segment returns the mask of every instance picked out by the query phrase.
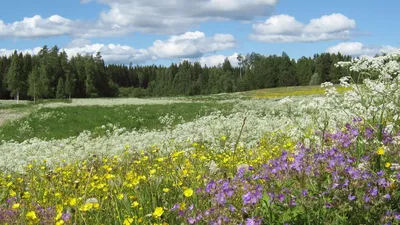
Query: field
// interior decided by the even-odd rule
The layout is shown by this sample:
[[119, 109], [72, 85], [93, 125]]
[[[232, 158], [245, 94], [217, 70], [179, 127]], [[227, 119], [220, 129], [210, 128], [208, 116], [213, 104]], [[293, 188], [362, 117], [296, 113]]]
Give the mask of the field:
[[[378, 80], [365, 79], [364, 84], [354, 84], [343, 78], [341, 87], [324, 84], [319, 86], [270, 89], [240, 93], [190, 97], [135, 99], [75, 99], [69, 101], [14, 104], [9, 101], [0, 102], [0, 139], [0, 224], [249, 224], [400, 224], [400, 170], [398, 149], [400, 144], [399, 119], [400, 79], [397, 75], [390, 79], [382, 75]], [[394, 55], [390, 55], [353, 62], [353, 69], [392, 71]], [[381, 60], [386, 63], [372, 64], [369, 60]]]

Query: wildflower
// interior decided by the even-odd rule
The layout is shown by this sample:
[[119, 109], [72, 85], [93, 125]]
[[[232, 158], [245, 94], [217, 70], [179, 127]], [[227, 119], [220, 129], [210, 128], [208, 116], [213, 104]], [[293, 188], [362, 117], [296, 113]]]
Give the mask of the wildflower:
[[159, 207], [155, 208], [155, 209], [153, 213], [153, 216], [157, 218], [161, 217], [164, 212], [163, 208], [162, 207]]
[[386, 199], [390, 199], [391, 198], [390, 194], [385, 194], [383, 197]]
[[377, 149], [376, 153], [379, 155], [384, 155], [385, 151], [383, 147], [381, 147]]
[[32, 222], [37, 223], [39, 220], [35, 212], [34, 211], [30, 211], [26, 213], [26, 218], [27, 220]]
[[351, 202], [352, 201], [356, 199], [356, 196], [354, 196], [350, 194], [349, 193], [348, 198]]
[[150, 172], [150, 175], [152, 175], [156, 173], [156, 169], [151, 169], [153, 170], [150, 170], [149, 174]]
[[93, 207], [93, 203], [86, 203], [78, 209], [80, 209], [80, 210], [85, 212], [91, 210]]
[[69, 200], [69, 205], [71, 206], [75, 206], [77, 202], [77, 199], [75, 198], [73, 198]]
[[133, 222], [133, 218], [126, 218], [125, 220], [124, 218], [123, 225], [131, 225]]
[[164, 188], [163, 191], [164, 193], [168, 193], [169, 191], [169, 189], [168, 188]]
[[191, 197], [192, 196], [194, 192], [193, 189], [189, 188], [184, 191], [184, 196], [187, 197]]
[[131, 204], [132, 208], [133, 208], [137, 207], [139, 204], [137, 201], [135, 201]]
[[246, 221], [246, 225], [261, 225], [262, 223], [263, 222], [259, 219], [252, 218], [248, 218]]
[[120, 201], [121, 200], [124, 198], [124, 194], [120, 193], [122, 194], [118, 194], [117, 197]]
[[388, 168], [391, 166], [391, 163], [387, 162], [386, 164], [385, 162], [385, 167]]
[[20, 204], [18, 203], [16, 203], [12, 205], [12, 209], [18, 209], [20, 206]]
[[16, 196], [16, 192], [12, 190], [10, 190], [10, 195], [11, 197], [15, 197]]

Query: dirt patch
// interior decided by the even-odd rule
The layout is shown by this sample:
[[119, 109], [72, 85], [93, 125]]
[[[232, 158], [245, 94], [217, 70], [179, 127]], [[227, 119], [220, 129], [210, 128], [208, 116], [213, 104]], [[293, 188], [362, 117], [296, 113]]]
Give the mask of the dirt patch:
[[28, 114], [26, 113], [28, 112], [19, 112], [12, 110], [0, 110], [0, 127], [8, 121], [21, 118]]

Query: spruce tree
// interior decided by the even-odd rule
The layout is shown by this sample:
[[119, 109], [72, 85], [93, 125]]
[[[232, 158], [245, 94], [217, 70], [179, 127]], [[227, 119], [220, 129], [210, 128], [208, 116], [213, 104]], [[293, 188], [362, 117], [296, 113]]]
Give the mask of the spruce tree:
[[22, 62], [19, 57], [17, 51], [14, 51], [14, 53], [12, 56], [12, 60], [10, 68], [8, 69], [7, 78], [6, 76], [7, 89], [11, 92], [11, 96], [16, 97], [17, 101], [17, 103], [19, 103], [20, 93], [23, 88], [25, 81], [23, 78], [23, 73]]

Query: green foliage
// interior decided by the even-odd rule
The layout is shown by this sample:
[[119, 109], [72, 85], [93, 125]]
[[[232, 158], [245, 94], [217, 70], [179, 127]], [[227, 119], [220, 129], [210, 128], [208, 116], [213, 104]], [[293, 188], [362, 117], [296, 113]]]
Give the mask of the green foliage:
[[16, 97], [19, 99], [20, 92], [23, 90], [25, 82], [24, 78], [23, 69], [22, 54], [18, 55], [19, 54], [15, 51], [13, 55], [12, 56], [12, 61], [6, 77], [6, 79], [7, 89], [11, 92], [11, 96]]
[[322, 83], [323, 82], [323, 78], [317, 73], [314, 73], [311, 78], [310, 81], [309, 85], [318, 85]]
[[61, 99], [65, 98], [66, 93], [65, 92], [65, 86], [63, 78], [60, 78], [58, 82], [57, 89], [56, 97], [57, 99]]

